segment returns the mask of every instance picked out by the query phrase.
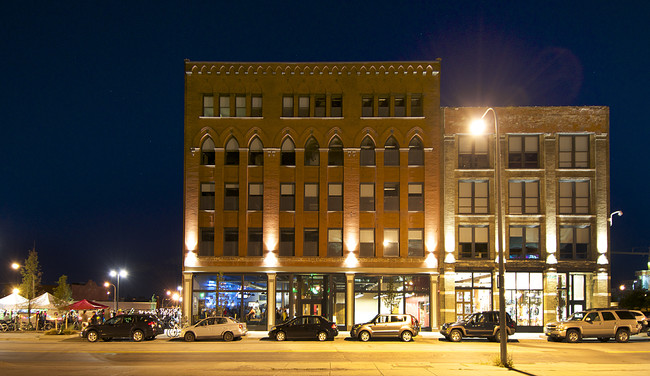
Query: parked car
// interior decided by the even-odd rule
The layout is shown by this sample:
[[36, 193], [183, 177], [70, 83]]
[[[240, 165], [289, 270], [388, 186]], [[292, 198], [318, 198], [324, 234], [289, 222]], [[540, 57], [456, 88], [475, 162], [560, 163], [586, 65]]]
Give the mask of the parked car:
[[611, 338], [615, 338], [617, 342], [628, 342], [630, 335], [638, 334], [641, 330], [642, 326], [638, 321], [634, 313], [628, 310], [611, 308], [613, 309], [594, 309], [577, 312], [572, 315], [566, 320], [555, 322], [551, 322], [546, 325], [544, 331], [549, 341], [554, 341], [565, 340], [571, 343], [580, 342], [582, 338], [592, 337], [597, 338], [602, 342], [606, 342]]
[[[486, 311], [474, 313], [461, 320], [451, 323], [446, 323], [441, 326], [440, 333], [448, 340], [452, 342], [457, 342], [461, 341], [463, 337], [482, 337], [497, 342], [501, 340], [501, 331], [499, 325], [499, 311]], [[509, 336], [514, 334], [516, 330], [516, 326], [514, 321], [507, 312], [506, 317], [507, 335]]]
[[[637, 321], [641, 326], [640, 333], [647, 332], [648, 332], [649, 328], [649, 323], [648, 318], [646, 314], [638, 310], [630, 310], [635, 316], [635, 317]], [[650, 332], [648, 335], [650, 336]]]
[[81, 331], [80, 336], [87, 339], [90, 342], [95, 342], [100, 338], [106, 342], [114, 338], [130, 338], [137, 342], [147, 339], [153, 339], [159, 334], [163, 332], [162, 326], [156, 317], [144, 314], [127, 314], [116, 316], [107, 320], [101, 324], [90, 324]]
[[419, 321], [409, 314], [377, 314], [371, 321], [361, 324], [357, 324], [353, 326], [350, 332], [351, 337], [365, 342], [375, 337], [392, 337], [399, 338], [405, 342], [411, 341], [413, 337], [418, 336], [420, 329]]
[[338, 335], [338, 329], [336, 323], [332, 322], [321, 316], [298, 316], [298, 317], [277, 325], [272, 328], [269, 333], [269, 338], [274, 338], [278, 341], [283, 341], [288, 338], [299, 339], [315, 339], [322, 341], [332, 339]]
[[214, 338], [219, 338], [225, 341], [231, 341], [246, 335], [248, 331], [246, 323], [241, 323], [235, 319], [228, 317], [211, 317], [203, 319], [194, 325], [182, 329], [180, 335], [185, 341], [190, 342], [194, 341], [195, 339]]

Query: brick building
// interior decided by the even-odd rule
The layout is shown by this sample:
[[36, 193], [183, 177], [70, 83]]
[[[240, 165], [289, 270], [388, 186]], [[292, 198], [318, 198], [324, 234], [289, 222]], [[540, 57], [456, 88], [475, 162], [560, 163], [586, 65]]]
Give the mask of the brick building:
[[[494, 231], [496, 202], [505, 205], [506, 241], [508, 309], [522, 325], [537, 327], [563, 309], [568, 312], [589, 305], [608, 304], [608, 109], [599, 107], [571, 108], [497, 108], [504, 154], [503, 200], [491, 199], [494, 182], [493, 136], [469, 137], [464, 129], [471, 118], [482, 115], [482, 108], [440, 108], [440, 62], [312, 63], [233, 63], [185, 61], [185, 85], [183, 310], [192, 319], [217, 312], [246, 319], [252, 329], [265, 329], [286, 315], [321, 314], [347, 328], [380, 312], [411, 312], [428, 329], [470, 310], [496, 308]], [[566, 294], [566, 304], [552, 301], [557, 292]]]

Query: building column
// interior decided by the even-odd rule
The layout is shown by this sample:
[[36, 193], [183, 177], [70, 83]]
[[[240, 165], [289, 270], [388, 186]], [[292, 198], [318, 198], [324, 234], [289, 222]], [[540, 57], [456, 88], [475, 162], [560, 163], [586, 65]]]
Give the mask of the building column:
[[270, 330], [274, 324], [275, 320], [276, 306], [275, 300], [276, 294], [276, 273], [272, 272], [267, 274], [268, 281], [267, 288], [267, 330]]
[[453, 266], [446, 266], [445, 269], [444, 274], [440, 275], [440, 290], [441, 298], [440, 304], [441, 322], [456, 322], [455, 291], [455, 271]]
[[354, 281], [355, 273], [346, 273], [346, 330], [349, 331], [354, 323]]
[[431, 273], [430, 278], [430, 291], [429, 314], [430, 327], [433, 332], [433, 328], [438, 328], [438, 311], [439, 313], [438, 306], [438, 276]]
[[558, 307], [559, 303], [558, 278], [557, 270], [554, 268], [545, 268], [543, 275], [543, 324], [558, 320]]
[[610, 282], [610, 278], [609, 274], [605, 268], [601, 268], [587, 277], [587, 292], [591, 290], [591, 296], [586, 292], [586, 298], [592, 301], [587, 300], [587, 308], [606, 308], [610, 306], [610, 292], [609, 288]]
[[192, 303], [192, 281], [193, 273], [185, 272], [183, 273], [182, 288], [182, 311], [183, 319], [187, 321], [188, 325], [192, 323], [191, 313]]

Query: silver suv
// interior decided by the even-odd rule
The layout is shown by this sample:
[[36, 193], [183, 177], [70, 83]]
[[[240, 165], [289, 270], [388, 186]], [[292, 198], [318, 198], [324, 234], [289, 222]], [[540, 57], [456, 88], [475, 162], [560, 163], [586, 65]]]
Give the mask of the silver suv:
[[409, 342], [413, 337], [417, 336], [420, 330], [420, 326], [418, 320], [410, 314], [378, 314], [370, 322], [354, 325], [350, 333], [351, 337], [366, 342], [374, 337], [396, 337], [405, 342]]
[[549, 341], [557, 341], [565, 339], [568, 342], [573, 343], [581, 341], [581, 339], [589, 337], [596, 338], [603, 342], [607, 342], [611, 338], [615, 338], [617, 342], [627, 342], [630, 336], [640, 332], [641, 326], [633, 313], [627, 310], [619, 309], [593, 309], [585, 311], [577, 312], [570, 316], [567, 320], [548, 323], [545, 327], [544, 331]]

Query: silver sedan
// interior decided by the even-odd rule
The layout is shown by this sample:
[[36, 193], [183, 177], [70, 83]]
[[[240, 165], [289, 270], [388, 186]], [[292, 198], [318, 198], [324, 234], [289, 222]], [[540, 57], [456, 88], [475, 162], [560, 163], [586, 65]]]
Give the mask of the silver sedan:
[[211, 317], [203, 319], [194, 325], [182, 329], [180, 335], [186, 342], [191, 342], [197, 339], [211, 338], [222, 339], [225, 341], [231, 341], [236, 338], [240, 338], [246, 335], [247, 331], [247, 327], [245, 323], [241, 323], [233, 318], [227, 317]]

